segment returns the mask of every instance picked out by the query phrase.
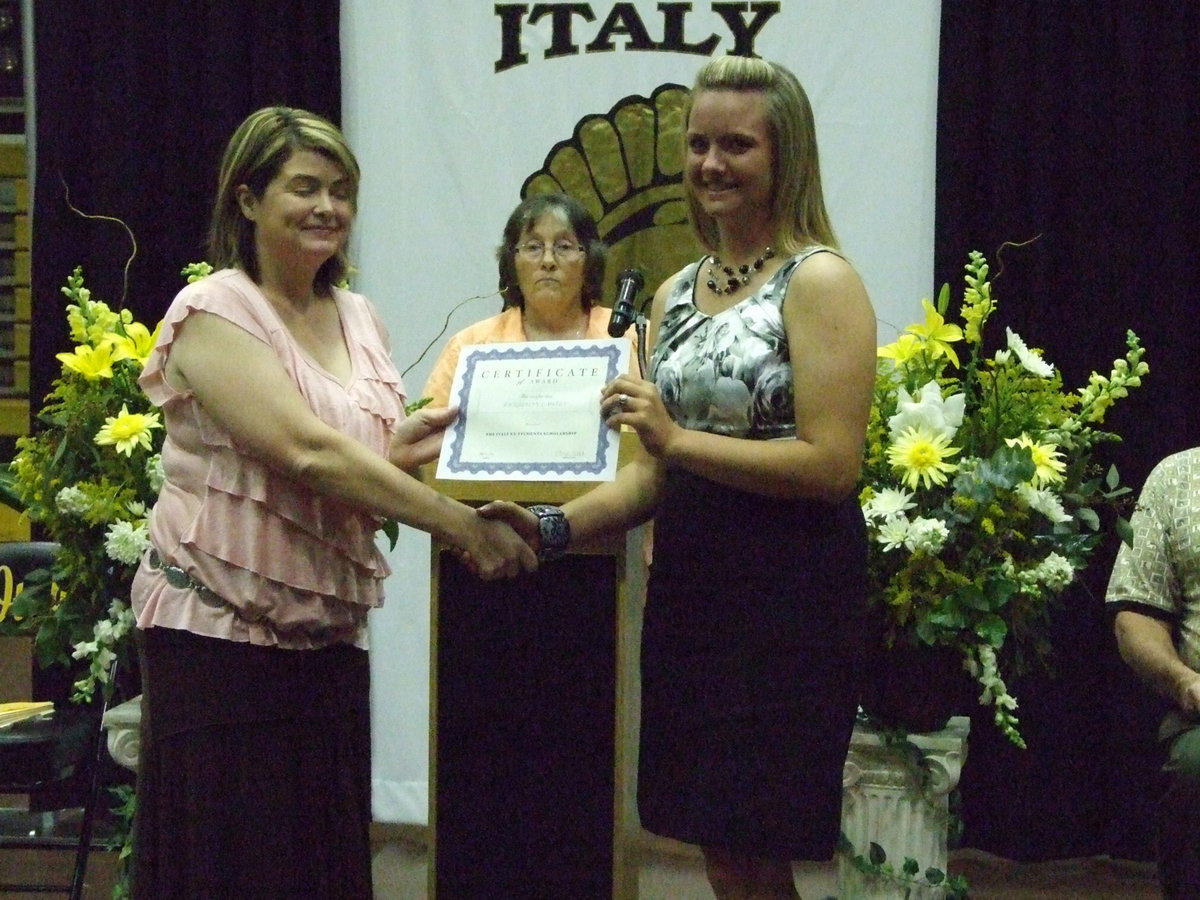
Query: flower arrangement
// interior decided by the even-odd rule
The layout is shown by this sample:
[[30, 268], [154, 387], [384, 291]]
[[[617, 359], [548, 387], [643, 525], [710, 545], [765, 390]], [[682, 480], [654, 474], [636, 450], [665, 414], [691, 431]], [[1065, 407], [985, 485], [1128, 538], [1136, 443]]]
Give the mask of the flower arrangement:
[[[1009, 328], [1005, 347], [990, 357], [983, 356], [984, 327], [996, 308], [985, 257], [973, 251], [967, 264], [960, 325], [946, 320], [950, 286], [942, 288], [936, 305], [924, 299], [925, 322], [909, 326], [894, 343], [879, 348], [875, 400], [868, 429], [860, 496], [870, 541], [869, 576], [872, 600], [885, 614], [885, 647], [950, 648], [981, 687], [980, 704], [994, 706], [995, 723], [1014, 744], [1025, 747], [1003, 670], [1042, 658], [1048, 650], [1044, 629], [1055, 600], [1083, 567], [1101, 537], [1099, 509], [1124, 494], [1113, 467], [1104, 473], [1094, 457], [1098, 444], [1121, 439], [1102, 427], [1107, 411], [1149, 372], [1136, 334], [1127, 332], [1127, 351], [1107, 376], [1092, 372], [1087, 385], [1075, 391], [1064, 389], [1060, 372]], [[966, 350], [966, 363], [960, 363], [958, 346]]]
[[[98, 685], [106, 685], [113, 661], [128, 654], [133, 615], [128, 602], [133, 574], [148, 543], [147, 516], [162, 484], [161, 451], [163, 432], [160, 416], [137, 383], [157, 335], [125, 309], [114, 310], [91, 296], [78, 267], [65, 285], [67, 323], [74, 350], [56, 355], [63, 367], [37, 417], [31, 434], [18, 438], [15, 457], [0, 477], [0, 488], [6, 499], [61, 546], [53, 566], [44, 579], [29, 578], [23, 589], [0, 614], [0, 632], [33, 635], [35, 656], [43, 666], [81, 661], [88, 669], [73, 686], [76, 700], [90, 700]], [[202, 262], [183, 269], [189, 281], [205, 275], [211, 268]]]

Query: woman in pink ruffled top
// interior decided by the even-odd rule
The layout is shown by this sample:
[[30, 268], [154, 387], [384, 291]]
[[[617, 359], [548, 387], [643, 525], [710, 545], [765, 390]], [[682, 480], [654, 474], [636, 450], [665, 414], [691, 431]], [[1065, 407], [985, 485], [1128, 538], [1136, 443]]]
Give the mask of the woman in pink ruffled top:
[[250, 115], [233, 134], [221, 166], [208, 248], [217, 271], [183, 289], [171, 304], [140, 383], [164, 414], [163, 486], [151, 518], [151, 544], [132, 586], [144, 693], [133, 867], [135, 897], [370, 898], [370, 747], [366, 613], [381, 604], [388, 565], [376, 545], [376, 532], [385, 517], [422, 530], [450, 545], [481, 578], [510, 577], [537, 567], [532, 551], [506, 526], [480, 519], [471, 508], [441, 495], [408, 473], [434, 458], [454, 409], [426, 409], [406, 418], [404, 385], [390, 359], [386, 331], [368, 299], [337, 286], [347, 273], [345, 248], [356, 209], [359, 166], [340, 132], [330, 122], [302, 110], [273, 106]]

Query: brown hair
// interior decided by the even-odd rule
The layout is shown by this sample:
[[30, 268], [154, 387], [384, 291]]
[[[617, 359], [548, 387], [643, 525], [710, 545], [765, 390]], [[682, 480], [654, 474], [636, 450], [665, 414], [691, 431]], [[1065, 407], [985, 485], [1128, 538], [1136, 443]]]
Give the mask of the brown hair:
[[[217, 268], [235, 267], [244, 270], [256, 283], [261, 275], [254, 242], [254, 225], [242, 213], [237, 194], [244, 183], [258, 199], [295, 151], [308, 150], [323, 154], [343, 169], [350, 182], [351, 206], [356, 209], [360, 175], [358, 163], [339, 129], [324, 118], [304, 110], [281, 106], [262, 108], [248, 116], [234, 132], [223, 155], [209, 234], [209, 261]], [[350, 267], [343, 248], [323, 264], [315, 279], [315, 287], [323, 293], [346, 276]]]
[[607, 260], [607, 247], [600, 239], [596, 222], [579, 201], [569, 195], [561, 193], [539, 193], [525, 198], [511, 213], [504, 228], [502, 242], [496, 251], [500, 292], [503, 299], [503, 310], [516, 305], [523, 310], [525, 300], [516, 275], [515, 257], [517, 245], [530, 226], [548, 212], [557, 213], [573, 231], [585, 250], [581, 303], [584, 310], [589, 310], [601, 298]]

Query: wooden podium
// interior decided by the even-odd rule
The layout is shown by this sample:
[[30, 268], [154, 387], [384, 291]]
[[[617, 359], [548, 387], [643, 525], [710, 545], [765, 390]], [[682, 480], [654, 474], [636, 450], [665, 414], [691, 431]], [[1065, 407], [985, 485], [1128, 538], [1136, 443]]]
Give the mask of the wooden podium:
[[[613, 541], [541, 566], [537, 572], [508, 581], [481, 582], [434, 541], [431, 563], [430, 806], [429, 897], [433, 900], [562, 900], [635, 900], [637, 892], [636, 862], [629, 858], [636, 829], [635, 794], [638, 709], [638, 650], [645, 570], [640, 527]], [[476, 506], [493, 499], [559, 504], [595, 486], [588, 482], [450, 481], [436, 479], [430, 465], [425, 478], [442, 493]], [[637, 436], [622, 434], [621, 465], [636, 448]]]

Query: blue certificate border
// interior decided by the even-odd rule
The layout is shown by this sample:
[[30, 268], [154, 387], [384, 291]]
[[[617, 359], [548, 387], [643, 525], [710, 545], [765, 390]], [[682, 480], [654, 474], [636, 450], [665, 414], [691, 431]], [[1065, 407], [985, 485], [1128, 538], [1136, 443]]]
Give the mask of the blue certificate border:
[[602, 476], [606, 467], [605, 454], [606, 445], [617, 434], [602, 421], [597, 400], [597, 448], [595, 457], [591, 461], [576, 463], [522, 463], [498, 461], [483, 463], [467, 463], [462, 460], [462, 446], [468, 424], [467, 400], [474, 379], [476, 363], [487, 361], [522, 360], [603, 359], [607, 366], [606, 383], [621, 374], [618, 368], [620, 348], [614, 346], [600, 347], [590, 346], [546, 348], [534, 343], [496, 345], [484, 350], [472, 346], [466, 358], [462, 382], [457, 400], [460, 410], [460, 427], [453, 429], [447, 465], [450, 471], [468, 473], [478, 476], [501, 473], [527, 473], [543, 475], [564, 474]]

